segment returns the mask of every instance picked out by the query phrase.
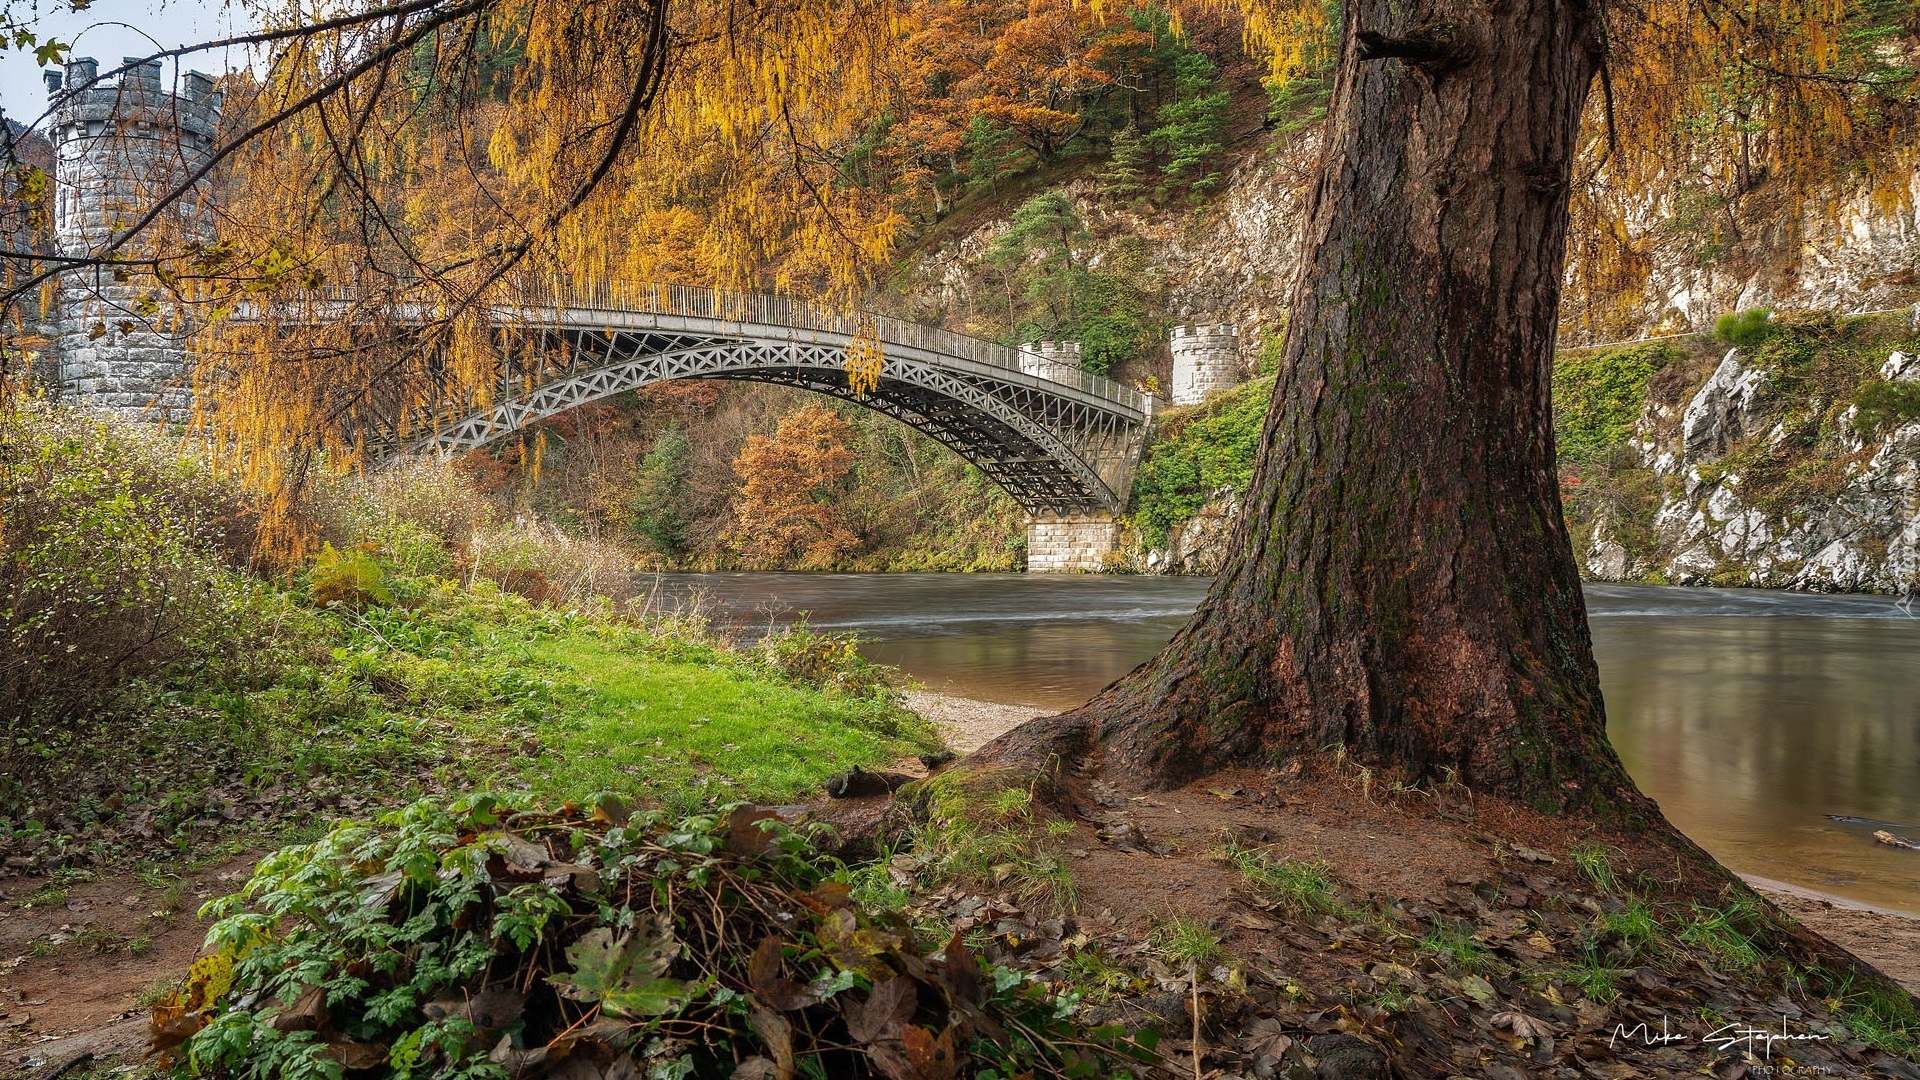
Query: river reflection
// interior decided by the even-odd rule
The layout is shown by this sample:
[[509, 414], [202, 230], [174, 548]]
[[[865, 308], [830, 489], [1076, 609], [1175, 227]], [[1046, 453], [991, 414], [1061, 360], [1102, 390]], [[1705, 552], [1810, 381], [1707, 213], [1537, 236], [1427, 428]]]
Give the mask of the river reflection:
[[[1873, 843], [1871, 832], [1882, 827], [1920, 840], [1920, 625], [1885, 598], [1589, 584], [1587, 593], [1613, 740], [1633, 776], [1681, 829], [1734, 869], [1920, 915], [1920, 853]], [[660, 590], [668, 598], [707, 597], [723, 619], [749, 627], [788, 622], [803, 612], [817, 628], [858, 631], [874, 659], [897, 665], [933, 689], [982, 699], [1055, 708], [1072, 707], [1153, 654], [1180, 626], [1206, 592], [1205, 579], [1100, 576], [713, 574], [665, 576]]]
[[[1920, 625], [1905, 621], [1786, 616], [1770, 618], [1628, 616], [1593, 620], [1612, 739], [1637, 782], [1660, 802], [1668, 817], [1730, 867], [1920, 914], [1920, 854], [1875, 844], [1870, 835], [1878, 826], [1920, 824]], [[1828, 814], [1866, 819], [1859, 823], [1835, 822]], [[1920, 840], [1920, 829], [1895, 829]]]

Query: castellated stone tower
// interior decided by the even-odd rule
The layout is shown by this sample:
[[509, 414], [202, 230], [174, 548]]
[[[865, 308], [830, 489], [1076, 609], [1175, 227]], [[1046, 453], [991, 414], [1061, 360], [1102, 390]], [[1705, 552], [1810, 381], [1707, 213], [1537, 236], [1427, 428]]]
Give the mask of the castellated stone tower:
[[[49, 138], [55, 149], [55, 234], [59, 255], [77, 257], [103, 254], [104, 247], [204, 163], [214, 146], [222, 101], [211, 77], [195, 72], [186, 77], [184, 95], [165, 89], [159, 61], [128, 68], [115, 79], [100, 80], [98, 61], [82, 57], [44, 75], [54, 106]], [[175, 313], [153, 289], [150, 276], [89, 267], [64, 276], [52, 318], [52, 352], [57, 363], [60, 395], [67, 400], [132, 416], [178, 419], [189, 409], [185, 361]], [[204, 180], [170, 209], [162, 243], [174, 248], [211, 233]], [[136, 258], [147, 252], [139, 237], [119, 253]]]
[[1020, 366], [1023, 373], [1061, 382], [1076, 382], [1081, 370], [1081, 344], [1076, 341], [1036, 341], [1020, 347]]
[[1242, 381], [1243, 367], [1238, 358], [1238, 330], [1233, 324], [1198, 324], [1173, 328], [1171, 339], [1173, 365], [1170, 395], [1172, 404], [1179, 406], [1201, 403], [1211, 393], [1234, 386]]

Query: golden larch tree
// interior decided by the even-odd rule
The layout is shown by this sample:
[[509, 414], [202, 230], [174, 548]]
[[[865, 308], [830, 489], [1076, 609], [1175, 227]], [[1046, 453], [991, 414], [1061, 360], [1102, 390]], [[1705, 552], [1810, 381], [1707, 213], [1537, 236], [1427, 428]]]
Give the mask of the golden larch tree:
[[836, 567], [861, 547], [861, 534], [846, 518], [845, 497], [852, 481], [856, 458], [846, 443], [853, 429], [844, 417], [820, 403], [808, 403], [781, 418], [772, 437], [750, 434], [733, 464], [741, 483], [733, 508], [733, 521], [725, 537], [748, 567], [823, 570]]

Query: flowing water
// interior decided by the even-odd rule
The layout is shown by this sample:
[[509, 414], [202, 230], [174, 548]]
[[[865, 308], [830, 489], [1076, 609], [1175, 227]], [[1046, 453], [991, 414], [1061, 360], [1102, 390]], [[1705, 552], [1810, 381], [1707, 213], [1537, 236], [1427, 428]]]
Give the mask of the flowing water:
[[[1920, 915], [1920, 852], [1874, 843], [1876, 828], [1920, 840], [1920, 621], [1888, 598], [1588, 584], [1587, 593], [1612, 739], [1637, 782], [1686, 834], [1738, 871]], [[660, 582], [667, 598], [708, 597], [720, 619], [751, 629], [806, 618], [815, 629], [858, 632], [869, 656], [901, 668], [934, 690], [985, 700], [1058, 709], [1075, 706], [1155, 652], [1184, 622], [1208, 588], [1205, 579], [1107, 576], [742, 574], [670, 575]]]

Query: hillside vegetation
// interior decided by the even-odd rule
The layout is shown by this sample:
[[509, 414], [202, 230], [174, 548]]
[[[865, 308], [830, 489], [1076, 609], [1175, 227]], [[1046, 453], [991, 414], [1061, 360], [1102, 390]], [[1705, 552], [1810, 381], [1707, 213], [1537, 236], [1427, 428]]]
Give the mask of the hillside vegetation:
[[[1916, 527], [1914, 477], [1920, 474], [1920, 360], [1920, 334], [1909, 315], [1845, 317], [1819, 313], [1778, 314], [1759, 311], [1723, 318], [1715, 335], [1692, 335], [1609, 348], [1567, 350], [1556, 360], [1553, 387], [1562, 494], [1569, 530], [1590, 574], [1611, 580], [1902, 592], [1920, 585], [1920, 525]], [[1120, 569], [1207, 571], [1216, 564], [1250, 473], [1273, 382], [1259, 378], [1198, 407], [1168, 412], [1137, 475], [1128, 520], [1136, 546], [1115, 560]]]
[[[1920, 518], [1915, 518], [1915, 475], [1920, 463], [1920, 370], [1907, 359], [1920, 351], [1920, 330], [1909, 315], [1844, 317], [1821, 313], [1761, 314], [1722, 322], [1718, 341], [1701, 338], [1628, 357], [1609, 353], [1580, 359], [1565, 370], [1591, 373], [1567, 380], [1564, 410], [1593, 418], [1578, 429], [1592, 436], [1572, 448], [1562, 435], [1562, 477], [1571, 525], [1590, 572], [1602, 577], [1676, 583], [1904, 592], [1920, 586]], [[1627, 393], [1636, 382], [1645, 388], [1642, 396]]]

